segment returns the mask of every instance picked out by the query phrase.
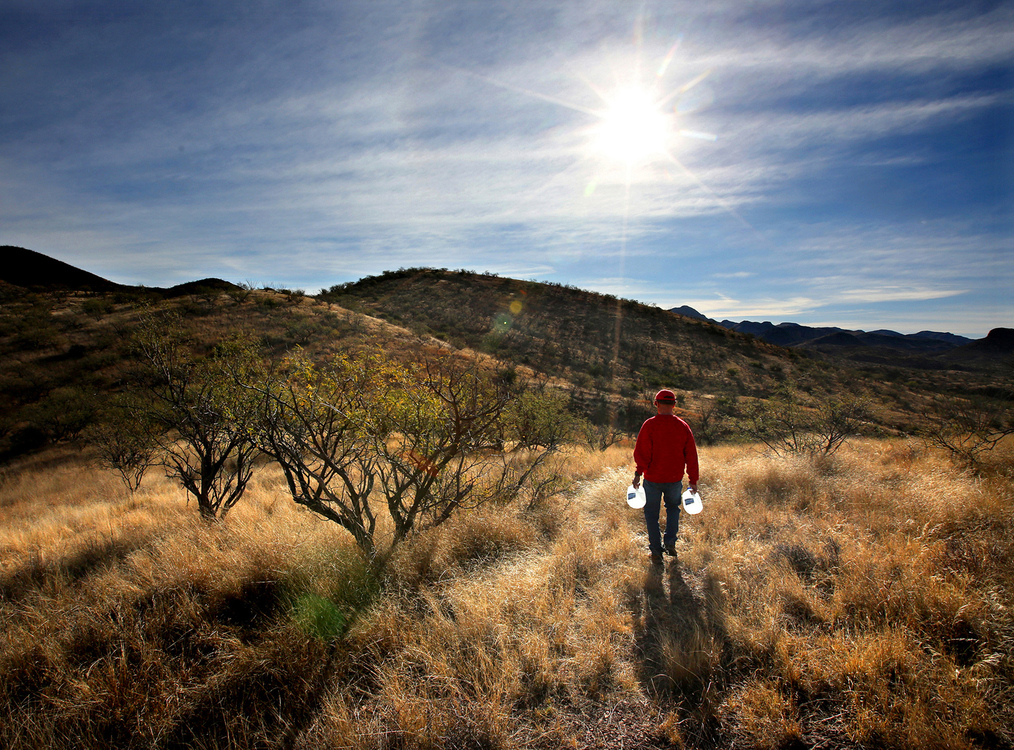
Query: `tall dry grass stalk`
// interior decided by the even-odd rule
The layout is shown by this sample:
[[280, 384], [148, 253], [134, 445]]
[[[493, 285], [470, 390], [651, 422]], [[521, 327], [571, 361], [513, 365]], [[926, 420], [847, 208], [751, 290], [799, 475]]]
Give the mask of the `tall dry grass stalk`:
[[643, 517], [622, 502], [630, 476], [629, 447], [564, 456], [570, 487], [548, 500], [515, 503], [461, 516], [399, 548], [380, 582], [372, 579], [343, 532], [288, 503], [278, 475], [264, 468], [225, 524], [202, 524], [179, 492], [156, 475], [130, 500], [114, 477], [73, 456], [8, 473], [0, 488], [0, 701], [0, 745], [8, 747], [192, 747], [409, 748], [632, 747], [1009, 747], [1014, 741], [1014, 617], [1012, 613], [1012, 487], [1001, 471], [983, 479], [963, 474], [915, 443], [866, 441], [853, 444], [821, 463], [769, 458], [745, 446], [701, 450], [704, 514], [682, 518], [679, 560], [660, 570], [648, 564]]

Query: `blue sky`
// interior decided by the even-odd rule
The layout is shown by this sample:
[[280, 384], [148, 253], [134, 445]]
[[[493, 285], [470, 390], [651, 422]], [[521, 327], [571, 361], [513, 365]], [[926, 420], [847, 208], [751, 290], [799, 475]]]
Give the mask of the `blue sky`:
[[926, 329], [981, 336], [995, 326], [1014, 326], [1014, 8], [1010, 2], [670, 0], [666, 2], [379, 0], [193, 2], [0, 0], [0, 243], [28, 247], [122, 283], [166, 286], [207, 276], [311, 291], [400, 267], [447, 267], [559, 282], [668, 307], [688, 304], [713, 317], [913, 332]]

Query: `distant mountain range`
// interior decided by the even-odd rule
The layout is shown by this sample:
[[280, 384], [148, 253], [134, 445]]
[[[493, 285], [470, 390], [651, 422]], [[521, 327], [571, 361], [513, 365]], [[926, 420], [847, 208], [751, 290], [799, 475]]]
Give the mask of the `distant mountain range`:
[[835, 327], [811, 327], [789, 322], [774, 324], [770, 322], [740, 321], [725, 320], [717, 321], [706, 316], [689, 306], [680, 306], [669, 311], [700, 320], [704, 320], [734, 331], [752, 335], [774, 344], [787, 347], [806, 345], [818, 348], [824, 346], [836, 347], [849, 346], [884, 346], [924, 352], [941, 352], [971, 343], [974, 339], [949, 333], [923, 331], [913, 334], [904, 334], [894, 331], [881, 329], [873, 331], [852, 330]]
[[994, 329], [986, 338], [978, 340], [946, 332], [924, 331], [913, 334], [906, 334], [882, 329], [869, 332], [831, 327], [811, 327], [789, 322], [774, 324], [770, 322], [713, 320], [691, 307], [686, 305], [669, 309], [674, 313], [698, 320], [706, 321], [730, 330], [750, 335], [778, 346], [811, 350], [861, 361], [888, 363], [892, 357], [900, 357], [898, 364], [917, 365], [916, 359], [928, 357], [935, 361], [963, 358], [993, 357], [1014, 352], [1014, 330], [1005, 328]]

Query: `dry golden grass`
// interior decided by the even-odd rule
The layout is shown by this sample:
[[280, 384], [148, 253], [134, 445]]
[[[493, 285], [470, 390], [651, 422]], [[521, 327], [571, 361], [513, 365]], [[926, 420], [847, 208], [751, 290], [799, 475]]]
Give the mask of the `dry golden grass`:
[[963, 474], [916, 443], [865, 441], [822, 463], [769, 458], [745, 446], [701, 450], [705, 512], [682, 520], [679, 561], [660, 570], [648, 566], [643, 518], [621, 499], [629, 477], [629, 445], [594, 454], [575, 451], [563, 457], [572, 486], [547, 502], [477, 510], [402, 546], [376, 583], [340, 530], [288, 502], [278, 475], [266, 466], [224, 524], [204, 525], [179, 490], [155, 474], [129, 499], [116, 478], [75, 454], [54, 454], [8, 471], [0, 488], [0, 747], [280, 747], [319, 748], [795, 747], [942, 748], [1010, 747], [1014, 739], [1013, 494], [1007, 466], [982, 479]]

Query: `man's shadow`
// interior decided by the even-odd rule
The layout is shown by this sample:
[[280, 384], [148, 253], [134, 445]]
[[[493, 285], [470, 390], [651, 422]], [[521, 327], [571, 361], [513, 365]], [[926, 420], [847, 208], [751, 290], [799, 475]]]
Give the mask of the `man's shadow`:
[[710, 577], [706, 579], [701, 593], [695, 593], [685, 579], [678, 563], [672, 561], [665, 567], [652, 565], [645, 574], [642, 594], [633, 597], [632, 605], [636, 650], [639, 658], [638, 677], [649, 694], [675, 701], [686, 709], [696, 711], [717, 694], [727, 637], [716, 584]]

